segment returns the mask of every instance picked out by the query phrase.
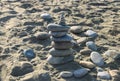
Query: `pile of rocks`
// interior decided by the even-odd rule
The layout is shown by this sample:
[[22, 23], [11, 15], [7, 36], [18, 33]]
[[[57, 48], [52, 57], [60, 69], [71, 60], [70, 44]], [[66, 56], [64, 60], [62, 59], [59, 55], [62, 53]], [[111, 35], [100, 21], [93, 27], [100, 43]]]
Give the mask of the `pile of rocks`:
[[65, 21], [63, 14], [62, 14], [60, 18], [59, 24], [55, 24], [51, 23], [53, 24], [48, 24], [48, 25], [47, 27], [50, 32], [51, 36], [52, 44], [53, 48], [49, 50], [50, 55], [47, 60], [49, 62], [47, 63], [54, 64], [61, 64], [69, 62], [74, 60], [74, 58], [73, 54], [74, 50], [72, 48], [73, 45], [71, 41], [72, 41], [72, 37], [67, 34], [67, 33], [69, 29], [68, 25], [67, 27]]

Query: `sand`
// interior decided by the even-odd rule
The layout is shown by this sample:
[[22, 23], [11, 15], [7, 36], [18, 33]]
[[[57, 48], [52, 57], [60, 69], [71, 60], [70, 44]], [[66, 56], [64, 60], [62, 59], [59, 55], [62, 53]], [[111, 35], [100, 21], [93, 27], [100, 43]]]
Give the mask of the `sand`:
[[[78, 62], [82, 60], [90, 60], [89, 54], [87, 55], [81, 55], [80, 52], [81, 50], [86, 49], [86, 45], [79, 46], [81, 45], [74, 46], [73, 48], [76, 52], [74, 56], [75, 56], [75, 61], [66, 64], [53, 66], [49, 64], [48, 64], [46, 60], [49, 54], [48, 51], [52, 48], [51, 44], [51, 40], [49, 38], [45, 40], [38, 40], [30, 39], [31, 35], [32, 37], [36, 32], [40, 31], [44, 31], [48, 32], [47, 27], [48, 23], [51, 23], [46, 21], [45, 21], [39, 16], [43, 13], [48, 13], [52, 16], [53, 20], [52, 22], [56, 22], [55, 23], [59, 21], [59, 15], [63, 10], [65, 13], [65, 19], [68, 26], [82, 26], [83, 28], [83, 34], [86, 30], [91, 29], [95, 31], [99, 36], [94, 40], [97, 45], [99, 48], [98, 52], [102, 54], [109, 49], [117, 50], [120, 51], [120, 1], [110, 0], [78, 0], [80, 2], [73, 2], [76, 0], [10, 0], [1, 0], [0, 3], [0, 81], [32, 81], [32, 79], [28, 80], [25, 78], [29, 78], [28, 76], [32, 75], [36, 72], [42, 72], [43, 71], [48, 73], [52, 81], [98, 81], [95, 69], [92, 69], [87, 75], [82, 78], [73, 78], [75, 77], [67, 78], [63, 78], [59, 77], [59, 73], [62, 71], [73, 71], [80, 68], [81, 66]], [[28, 62], [32, 65], [33, 69], [33, 71], [24, 73], [24, 74], [16, 76], [11, 75], [12, 68], [16, 66], [16, 65], [20, 65], [23, 62]], [[28, 48], [32, 48], [37, 56], [33, 60], [29, 60], [22, 55], [21, 50], [26, 49]], [[110, 59], [105, 61], [108, 63], [103, 67], [104, 70], [109, 69], [116, 69], [120, 70], [119, 65], [120, 67], [120, 63], [112, 61]], [[76, 41], [82, 37], [81, 34], [74, 34], [70, 32], [69, 33], [75, 40]], [[43, 80], [47, 81], [51, 81], [48, 78], [48, 80], [43, 79]], [[35, 80], [38, 81], [43, 81], [41, 80]], [[27, 40], [25, 39], [30, 38]]]

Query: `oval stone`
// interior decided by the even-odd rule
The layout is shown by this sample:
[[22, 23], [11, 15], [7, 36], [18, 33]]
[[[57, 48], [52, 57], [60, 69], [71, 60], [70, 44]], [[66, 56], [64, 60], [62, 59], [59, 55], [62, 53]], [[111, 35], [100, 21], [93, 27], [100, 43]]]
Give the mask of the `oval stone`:
[[61, 77], [66, 78], [74, 76], [73, 75], [73, 73], [69, 71], [63, 71], [58, 75]]
[[70, 62], [74, 60], [74, 56], [72, 55], [64, 57], [55, 57], [51, 55], [47, 58], [48, 63], [55, 65], [62, 64]]
[[85, 68], [80, 68], [82, 69], [75, 70], [73, 73], [76, 78], [81, 78], [87, 74], [89, 70]]
[[95, 66], [92, 62], [84, 61], [80, 61], [80, 63], [83, 67], [90, 68], [90, 69], [95, 67]]
[[41, 13], [41, 18], [47, 20], [52, 19], [51, 15], [47, 13], [43, 13], [42, 15]]
[[35, 54], [33, 50], [31, 49], [25, 49], [23, 52], [26, 57], [31, 59], [34, 58], [35, 58]]
[[97, 47], [93, 41], [88, 41], [87, 43], [86, 41], [86, 46], [90, 49], [94, 51], [97, 51]]
[[71, 37], [72, 36], [67, 35], [57, 38], [55, 37], [51, 37], [52, 41], [57, 42], [70, 42], [70, 41], [74, 39]]
[[85, 33], [86, 35], [92, 38], [94, 38], [98, 36], [98, 34], [92, 30], [87, 30]]
[[75, 52], [74, 51], [73, 49], [59, 50], [58, 50], [54, 48], [53, 48], [49, 50], [49, 52], [52, 56], [57, 57], [59, 57], [71, 55]]
[[104, 72], [98, 72], [97, 77], [100, 77], [98, 78], [103, 79], [110, 80], [111, 78], [110, 74], [106, 71], [102, 71]]
[[67, 33], [67, 31], [63, 31], [57, 32], [53, 31], [55, 32], [48, 32], [54, 37], [61, 37], [66, 35]]
[[69, 29], [69, 27], [68, 26], [64, 26], [57, 24], [51, 23], [50, 25], [49, 23], [47, 27], [49, 31], [68, 31]]
[[104, 61], [101, 55], [97, 52], [92, 52], [90, 56], [91, 59], [93, 63], [94, 63], [98, 66], [103, 66], [104, 65]]
[[73, 47], [73, 43], [71, 42], [52, 42], [52, 46], [56, 49], [69, 49]]
[[34, 36], [38, 39], [41, 40], [44, 40], [50, 37], [50, 35], [46, 32], [37, 32], [37, 34], [36, 32]]
[[71, 32], [77, 34], [77, 33], [81, 33], [82, 31], [82, 27], [80, 26], [72, 26], [70, 29]]

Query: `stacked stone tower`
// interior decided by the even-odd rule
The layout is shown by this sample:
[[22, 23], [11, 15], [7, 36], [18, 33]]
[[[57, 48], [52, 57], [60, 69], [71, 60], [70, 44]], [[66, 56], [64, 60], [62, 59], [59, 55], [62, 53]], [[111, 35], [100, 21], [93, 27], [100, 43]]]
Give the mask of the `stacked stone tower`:
[[66, 25], [64, 17], [64, 16], [63, 12], [60, 17], [60, 20], [58, 24], [53, 24], [55, 23], [49, 24], [48, 23], [47, 29], [48, 27], [48, 31], [50, 31], [52, 43], [53, 48], [49, 50], [50, 55], [47, 60], [49, 62], [47, 63], [54, 64], [61, 64], [69, 62], [74, 60], [74, 58], [73, 54], [74, 50], [72, 48], [73, 45], [71, 41], [72, 41], [72, 37], [67, 34], [69, 29], [68, 25], [67, 27]]

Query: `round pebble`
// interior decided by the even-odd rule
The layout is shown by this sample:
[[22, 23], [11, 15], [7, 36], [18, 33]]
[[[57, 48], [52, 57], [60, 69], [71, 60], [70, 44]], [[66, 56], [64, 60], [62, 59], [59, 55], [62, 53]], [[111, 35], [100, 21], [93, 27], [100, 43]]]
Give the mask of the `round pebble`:
[[75, 70], [73, 73], [76, 78], [81, 78], [87, 74], [89, 70], [85, 68], [80, 68], [82, 69]]
[[88, 41], [87, 43], [86, 41], [86, 46], [90, 49], [94, 51], [97, 51], [97, 47], [93, 41]]
[[50, 25], [49, 23], [47, 27], [49, 31], [57, 31], [55, 32], [62, 31], [68, 31], [69, 29], [69, 27], [68, 26], [64, 26], [52, 23]]
[[80, 26], [72, 26], [70, 29], [71, 32], [77, 34], [77, 33], [81, 33], [82, 31], [82, 27]]
[[50, 37], [50, 35], [46, 32], [37, 32], [36, 34], [35, 32], [35, 37], [40, 40], [44, 40]]
[[71, 55], [75, 52], [74, 51], [73, 49], [59, 50], [58, 50], [54, 48], [53, 48], [49, 50], [49, 53], [53, 56], [57, 57], [61, 57], [62, 55], [62, 57], [66, 56]]
[[111, 78], [110, 74], [106, 71], [102, 71], [104, 72], [99, 72], [97, 73], [97, 77], [100, 77], [98, 78], [103, 79], [110, 80]]
[[51, 37], [52, 41], [57, 42], [69, 42], [73, 40], [73, 38], [71, 36], [67, 35], [57, 38], [55, 37]]
[[50, 32], [50, 34], [54, 37], [61, 37], [66, 35], [67, 33], [67, 31], [63, 31], [57, 32], [53, 31], [55, 32]]
[[73, 47], [73, 46], [72, 42], [52, 42], [52, 46], [56, 49], [69, 49]]
[[94, 63], [98, 66], [103, 66], [104, 65], [104, 61], [101, 55], [97, 52], [92, 52], [90, 56], [91, 59], [93, 63]]
[[47, 20], [52, 19], [51, 15], [47, 13], [43, 13], [42, 15], [41, 13], [41, 18]]
[[33, 50], [34, 49], [25, 49], [23, 52], [26, 57], [31, 59], [34, 58], [35, 58], [35, 54]]
[[54, 57], [51, 55], [50, 55], [47, 60], [48, 62], [49, 63], [55, 65], [67, 63], [74, 60], [74, 56], [72, 55], [64, 57]]
[[92, 30], [87, 30], [85, 33], [86, 35], [92, 38], [94, 38], [98, 36], [98, 34]]
[[80, 61], [80, 63], [83, 67], [90, 68], [91, 69], [95, 67], [95, 66], [92, 62], [84, 61]]
[[69, 71], [62, 71], [59, 75], [59, 76], [64, 78], [68, 78], [73, 76], [73, 73]]

